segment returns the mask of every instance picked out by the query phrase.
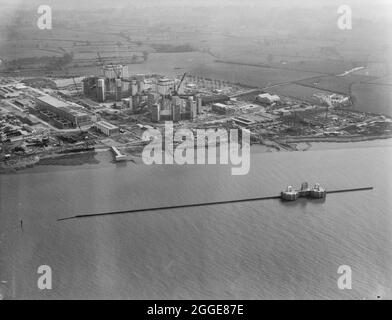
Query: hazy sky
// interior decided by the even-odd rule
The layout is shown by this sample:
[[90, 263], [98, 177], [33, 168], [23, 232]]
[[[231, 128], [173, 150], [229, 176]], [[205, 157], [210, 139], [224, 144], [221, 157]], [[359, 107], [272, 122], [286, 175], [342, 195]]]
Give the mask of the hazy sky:
[[93, 8], [99, 6], [111, 7], [116, 6], [126, 7], [127, 6], [201, 6], [250, 6], [254, 7], [271, 6], [302, 6], [311, 7], [326, 6], [346, 4], [354, 6], [367, 7], [371, 8], [380, 5], [386, 8], [392, 8], [392, 1], [388, 0], [109, 0], [89, 0], [89, 1], [73, 0], [0, 0], [0, 5], [4, 5], [16, 7], [32, 7], [44, 4], [53, 5], [64, 8], [71, 8], [75, 9], [80, 8]]
[[[284, 9], [295, 8], [297, 13], [299, 9], [310, 10], [315, 9], [314, 15], [316, 20], [319, 16], [323, 18], [323, 11], [325, 7], [329, 8], [327, 13], [336, 12], [338, 7], [342, 4], [347, 4], [352, 7], [353, 15], [353, 19], [363, 18], [368, 20], [377, 21], [379, 17], [383, 19], [392, 21], [392, 0], [109, 0], [24, 0], [0, 0], [0, 15], [7, 17], [7, 14], [14, 14], [19, 10], [31, 10], [35, 13], [39, 5], [46, 4], [51, 6], [53, 10], [61, 10], [65, 9], [86, 12], [98, 9], [105, 9], [109, 10], [114, 9], [131, 10], [136, 7], [155, 8], [155, 12], [159, 12], [160, 8], [181, 7], [215, 7], [227, 8], [237, 6], [248, 9], [253, 15], [259, 13], [262, 15], [264, 11], [273, 8], [282, 8]], [[309, 11], [304, 11], [304, 16], [309, 15]], [[290, 19], [289, 15], [288, 17], [282, 16], [282, 19]], [[221, 18], [225, 14], [222, 10]], [[336, 6], [336, 11], [332, 8]]]

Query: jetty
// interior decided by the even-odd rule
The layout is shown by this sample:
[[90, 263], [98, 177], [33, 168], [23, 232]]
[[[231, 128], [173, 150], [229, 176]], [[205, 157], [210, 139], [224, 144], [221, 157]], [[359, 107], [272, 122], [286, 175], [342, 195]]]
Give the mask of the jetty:
[[300, 190], [294, 190], [292, 186], [288, 186], [286, 190], [281, 192], [281, 196], [282, 200], [290, 201], [294, 201], [298, 199], [300, 197], [308, 197], [318, 199], [325, 198], [327, 193], [326, 189], [322, 188], [319, 183], [316, 183], [314, 187], [312, 188], [309, 187], [307, 182], [303, 182], [301, 186]]
[[[256, 201], [270, 200], [277, 199], [282, 199], [282, 195], [272, 195], [274, 196], [269, 196], [250, 198], [239, 199], [208, 202], [196, 203], [179, 205], [165, 206], [154, 207], [135, 209], [108, 212], [92, 213], [80, 214], [68, 217], [60, 218], [57, 220], [59, 221], [82, 218], [89, 218], [93, 217], [114, 215], [125, 214], [132, 214], [144, 212], [149, 212], [167, 210], [172, 210], [185, 208], [206, 206], [221, 205], [233, 203], [249, 202]], [[325, 190], [326, 194], [341, 193], [353, 192], [364, 191], [369, 191], [373, 189], [370, 185], [369, 187], [365, 187], [345, 189], [338, 189], [334, 190], [326, 191]]]
[[112, 145], [111, 149], [114, 156], [115, 161], [125, 161], [127, 159], [125, 155], [120, 152], [117, 147], [113, 146]]

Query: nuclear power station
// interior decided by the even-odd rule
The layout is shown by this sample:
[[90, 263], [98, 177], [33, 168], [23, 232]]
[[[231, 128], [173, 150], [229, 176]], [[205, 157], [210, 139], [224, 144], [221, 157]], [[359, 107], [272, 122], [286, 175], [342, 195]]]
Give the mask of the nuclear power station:
[[[101, 75], [97, 76], [86, 77], [83, 81], [83, 94], [100, 103], [113, 102], [121, 108], [130, 110], [136, 113], [147, 108], [151, 113], [151, 122], [168, 121], [194, 120], [201, 111], [202, 105], [202, 98], [192, 86], [184, 90], [184, 81], [186, 77], [186, 73], [183, 74], [180, 79], [162, 76], [130, 75], [127, 65], [117, 64], [106, 64], [102, 62], [100, 71]], [[98, 56], [101, 62], [102, 61], [99, 55]]]

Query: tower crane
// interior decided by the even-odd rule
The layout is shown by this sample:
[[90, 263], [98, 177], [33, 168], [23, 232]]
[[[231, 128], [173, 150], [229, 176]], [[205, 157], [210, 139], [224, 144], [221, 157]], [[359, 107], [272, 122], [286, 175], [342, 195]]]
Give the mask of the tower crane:
[[75, 80], [75, 78], [73, 75], [72, 78], [75, 88], [77, 92], [78, 96], [82, 95], [81, 94]]
[[99, 64], [101, 67], [102, 73], [103, 71], [103, 70], [105, 63], [102, 58], [100, 54], [99, 53], [98, 51], [97, 53]]
[[179, 83], [175, 89], [172, 93], [171, 96], [178, 96], [178, 92], [186, 76], [186, 71], [181, 78], [181, 79]]

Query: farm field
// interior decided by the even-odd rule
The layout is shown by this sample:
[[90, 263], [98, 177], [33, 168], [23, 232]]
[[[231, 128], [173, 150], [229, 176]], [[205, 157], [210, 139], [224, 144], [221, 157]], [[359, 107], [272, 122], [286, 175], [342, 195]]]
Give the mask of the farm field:
[[239, 83], [250, 86], [259, 87], [260, 88], [282, 83], [286, 83], [320, 75], [321, 74], [294, 70], [283, 69], [265, 68], [241, 65], [212, 62], [207, 64], [196, 66], [189, 72], [197, 76], [209, 78], [219, 79], [233, 83]]

